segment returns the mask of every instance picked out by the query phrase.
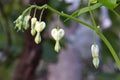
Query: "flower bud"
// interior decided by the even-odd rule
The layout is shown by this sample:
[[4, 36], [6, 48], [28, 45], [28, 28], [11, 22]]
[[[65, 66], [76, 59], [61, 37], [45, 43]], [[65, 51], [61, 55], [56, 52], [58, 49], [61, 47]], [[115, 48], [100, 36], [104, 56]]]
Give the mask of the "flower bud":
[[14, 23], [15, 23], [15, 28], [18, 28], [18, 31], [22, 29], [22, 25], [23, 21], [22, 23], [23, 17], [21, 14], [16, 20]]
[[33, 17], [31, 20], [31, 28], [34, 28], [35, 24], [37, 20], [37, 18]]
[[64, 35], [64, 30], [62, 29], [56, 29], [56, 28], [52, 30], [51, 33], [52, 37], [57, 41], [59, 41]]
[[29, 28], [29, 20], [31, 16], [29, 15], [28, 15], [24, 17], [23, 26], [25, 30]]
[[40, 33], [37, 33], [36, 37], [35, 38], [35, 43], [38, 44], [41, 42], [41, 38]]
[[56, 52], [59, 52], [60, 50], [60, 46], [59, 41], [56, 41], [55, 48], [54, 48]]
[[99, 49], [98, 45], [94, 44], [91, 46], [92, 57], [95, 58], [93, 57], [98, 57], [99, 55]]
[[35, 25], [35, 30], [38, 32], [44, 31], [42, 30], [44, 29], [46, 25], [44, 21], [40, 22], [37, 21]]
[[97, 57], [95, 58], [93, 58], [93, 64], [95, 67], [97, 69], [99, 65], [99, 58]]

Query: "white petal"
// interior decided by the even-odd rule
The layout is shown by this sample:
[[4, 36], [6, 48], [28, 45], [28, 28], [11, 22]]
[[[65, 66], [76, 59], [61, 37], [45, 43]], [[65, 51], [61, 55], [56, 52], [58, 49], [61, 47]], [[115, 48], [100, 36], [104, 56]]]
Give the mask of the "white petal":
[[96, 67], [94, 68], [98, 68], [99, 64], [99, 58], [97, 57], [98, 58], [93, 58], [93, 65]]
[[52, 28], [51, 34], [54, 39], [57, 40], [57, 29], [55, 27], [53, 30]]
[[60, 40], [64, 35], [64, 33], [65, 33], [63, 29], [60, 29], [58, 32]]
[[44, 29], [46, 25], [44, 21], [41, 21], [40, 24], [40, 32], [44, 30], [42, 29]]
[[93, 56], [94, 57], [98, 57], [99, 55], [99, 49], [98, 45], [94, 44], [91, 46], [92, 57]]

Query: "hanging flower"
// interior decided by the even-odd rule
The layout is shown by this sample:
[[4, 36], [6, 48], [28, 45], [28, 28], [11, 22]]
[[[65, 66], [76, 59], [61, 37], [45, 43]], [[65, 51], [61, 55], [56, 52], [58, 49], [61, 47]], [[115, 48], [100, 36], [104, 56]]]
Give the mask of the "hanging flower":
[[21, 14], [16, 20], [14, 23], [15, 23], [15, 28], [19, 29], [18, 30], [18, 31], [22, 29], [22, 25], [23, 21], [22, 23], [23, 17]]
[[41, 42], [41, 35], [40, 34], [44, 29], [46, 25], [44, 21], [38, 22], [40, 21], [36, 21], [34, 30], [36, 30], [34, 31], [38, 33], [37, 34], [35, 38], [35, 41], [37, 44]]
[[99, 63], [99, 49], [98, 45], [94, 44], [91, 46], [91, 50], [93, 59], [93, 63], [96, 69], [97, 67], [98, 69]]
[[29, 19], [32, 17], [29, 15], [27, 15], [24, 17], [23, 26], [25, 30], [29, 28]]
[[56, 52], [59, 52], [60, 50], [60, 46], [59, 42], [60, 40], [64, 35], [64, 30], [62, 29], [58, 29], [54, 28], [53, 30], [52, 28], [51, 34], [52, 36], [55, 40], [56, 41], [55, 48], [54, 48]]

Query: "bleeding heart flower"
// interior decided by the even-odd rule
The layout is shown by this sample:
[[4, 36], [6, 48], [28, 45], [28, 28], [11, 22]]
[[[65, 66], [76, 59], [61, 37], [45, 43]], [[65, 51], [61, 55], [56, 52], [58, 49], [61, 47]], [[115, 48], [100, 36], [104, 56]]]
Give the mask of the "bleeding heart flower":
[[42, 22], [37, 21], [35, 25], [35, 30], [38, 32], [44, 31], [42, 30], [44, 29], [46, 25], [44, 21], [40, 21]]
[[51, 33], [52, 37], [56, 40], [56, 43], [54, 48], [56, 52], [59, 52], [60, 50], [60, 46], [59, 41], [64, 35], [64, 30], [62, 29], [56, 29], [56, 28], [52, 30]]
[[59, 41], [64, 35], [64, 30], [62, 29], [56, 29], [56, 28], [52, 30], [51, 33], [52, 37], [57, 41]]
[[91, 46], [91, 50], [93, 59], [93, 65], [96, 67], [94, 68], [98, 68], [99, 64], [99, 49], [98, 45], [94, 44]]
[[29, 28], [29, 19], [32, 17], [29, 15], [27, 15], [24, 17], [23, 26], [25, 30]]

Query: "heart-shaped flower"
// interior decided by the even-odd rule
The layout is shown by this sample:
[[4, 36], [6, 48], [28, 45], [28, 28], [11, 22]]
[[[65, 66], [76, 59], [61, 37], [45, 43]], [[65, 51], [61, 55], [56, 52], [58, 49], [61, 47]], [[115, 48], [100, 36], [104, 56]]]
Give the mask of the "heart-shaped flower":
[[37, 21], [35, 25], [35, 30], [38, 32], [44, 31], [42, 30], [44, 29], [46, 25], [44, 21], [40, 21], [42, 22]]
[[51, 33], [52, 37], [57, 41], [59, 41], [64, 35], [64, 30], [62, 29], [56, 29], [56, 28], [52, 30]]

